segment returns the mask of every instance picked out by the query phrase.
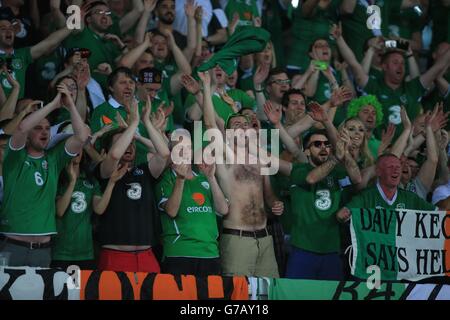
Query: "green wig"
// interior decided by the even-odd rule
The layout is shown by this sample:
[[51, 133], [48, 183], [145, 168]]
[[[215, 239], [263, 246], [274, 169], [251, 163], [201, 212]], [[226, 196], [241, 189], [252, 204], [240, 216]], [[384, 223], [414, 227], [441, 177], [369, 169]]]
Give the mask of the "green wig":
[[352, 102], [348, 105], [347, 112], [347, 118], [358, 117], [358, 114], [362, 107], [369, 105], [373, 106], [375, 110], [376, 114], [376, 126], [378, 127], [383, 121], [383, 115], [382, 106], [375, 95], [365, 95], [351, 101]]

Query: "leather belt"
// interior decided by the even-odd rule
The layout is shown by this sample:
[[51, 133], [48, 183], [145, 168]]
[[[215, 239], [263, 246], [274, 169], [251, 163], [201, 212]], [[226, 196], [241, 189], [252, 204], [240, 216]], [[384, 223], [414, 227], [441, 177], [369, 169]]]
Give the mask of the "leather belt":
[[31, 250], [39, 249], [50, 248], [52, 244], [51, 241], [45, 243], [33, 242], [22, 241], [10, 238], [5, 236], [1, 236], [1, 239], [7, 242], [8, 243], [14, 244], [20, 246], [25, 247]]
[[270, 234], [266, 228], [259, 230], [252, 231], [242, 230], [233, 229], [223, 228], [222, 233], [225, 234], [237, 235], [239, 236], [257, 238], [262, 238], [270, 235]]

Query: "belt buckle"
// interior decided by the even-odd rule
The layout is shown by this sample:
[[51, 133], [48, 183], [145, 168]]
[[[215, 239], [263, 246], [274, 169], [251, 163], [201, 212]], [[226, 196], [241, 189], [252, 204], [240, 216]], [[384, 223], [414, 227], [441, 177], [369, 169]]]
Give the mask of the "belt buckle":
[[29, 245], [29, 249], [31, 250], [38, 249], [40, 247], [40, 243], [34, 242], [30, 242]]

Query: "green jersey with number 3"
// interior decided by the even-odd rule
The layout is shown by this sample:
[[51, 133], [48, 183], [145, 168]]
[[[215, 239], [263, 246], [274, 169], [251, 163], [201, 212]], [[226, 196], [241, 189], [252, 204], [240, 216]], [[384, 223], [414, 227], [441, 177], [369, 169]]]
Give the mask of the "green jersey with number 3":
[[[403, 130], [403, 127], [401, 117], [401, 106], [404, 106], [411, 121], [413, 121], [420, 113], [421, 108], [420, 103], [422, 95], [424, 95], [426, 90], [421, 83], [419, 77], [409, 81], [404, 81], [400, 87], [395, 90], [387, 86], [383, 78], [370, 78], [363, 90], [368, 94], [372, 94], [377, 97], [383, 108], [383, 118], [384, 126], [386, 126], [390, 123], [393, 123], [397, 128], [396, 133], [394, 138], [397, 138]], [[380, 128], [379, 126], [375, 132], [378, 138], [380, 138]]]
[[[71, 198], [71, 201], [63, 217], [57, 219], [57, 234], [52, 252], [53, 260], [63, 260], [67, 261], [80, 260], [90, 260], [94, 259], [91, 216], [93, 211], [92, 206], [93, 197], [102, 195], [99, 185], [97, 181], [89, 181], [84, 175], [80, 175], [76, 182]], [[68, 187], [60, 187], [57, 195], [62, 196]]]
[[9, 144], [5, 152], [3, 169], [4, 187], [4, 196], [0, 218], [0, 232], [7, 234], [30, 235], [47, 235], [56, 233], [56, 227], [55, 218], [56, 214], [55, 207], [55, 201], [59, 175], [61, 171], [74, 155], [70, 155], [65, 149], [65, 141], [62, 141], [43, 156], [39, 158], [34, 158], [28, 155], [25, 147], [15, 150]]
[[322, 180], [313, 185], [306, 183], [306, 177], [314, 168], [311, 164], [307, 164], [294, 164], [291, 175], [291, 183], [294, 184], [291, 188], [290, 192], [291, 198], [291, 209], [293, 220], [293, 225], [291, 229], [291, 242], [293, 246], [305, 250], [317, 253], [332, 253], [340, 251], [340, 242], [339, 225], [335, 216], [340, 206], [341, 199], [343, 191], [340, 189], [351, 184], [344, 168], [340, 166], [336, 168], [326, 177]]

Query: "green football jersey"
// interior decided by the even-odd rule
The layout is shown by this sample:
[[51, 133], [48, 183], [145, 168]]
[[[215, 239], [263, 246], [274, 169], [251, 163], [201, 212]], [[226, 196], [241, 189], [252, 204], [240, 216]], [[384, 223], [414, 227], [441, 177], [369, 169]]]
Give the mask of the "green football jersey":
[[[20, 83], [19, 99], [24, 97], [26, 80], [26, 74], [28, 66], [33, 62], [31, 55], [30, 47], [24, 47], [26, 48], [15, 49], [12, 56], [7, 55], [2, 51], [0, 49], [0, 59], [11, 59], [12, 76]], [[8, 97], [12, 91], [12, 87], [7, 80], [5, 75], [2, 71], [0, 74], [0, 80], [4, 91], [6, 96]]]
[[414, 193], [400, 189], [397, 190], [397, 193], [391, 201], [385, 198], [380, 192], [381, 188], [377, 183], [376, 185], [364, 190], [359, 194], [353, 197], [350, 202], [345, 205], [348, 208], [374, 208], [397, 209], [406, 209], [429, 210], [433, 210], [436, 208], [431, 204], [422, 199]]
[[172, 95], [171, 90], [171, 85], [170, 85], [172, 77], [178, 72], [178, 68], [176, 64], [173, 60], [169, 60], [164, 62], [159, 62], [155, 60], [155, 67], [162, 72], [162, 88], [158, 94], [158, 95], [163, 95], [163, 99], [159, 99], [167, 103], [168, 106], [171, 101], [174, 105], [174, 109], [168, 120], [167, 130], [171, 132], [175, 129], [174, 122], [180, 125], [182, 125], [184, 121], [184, 111], [183, 100], [181, 95], [181, 91], [174, 95]]
[[28, 235], [47, 235], [56, 233], [56, 228], [55, 219], [56, 213], [55, 200], [57, 192], [58, 181], [60, 173], [71, 159], [74, 155], [70, 155], [65, 149], [65, 142], [63, 141], [50, 150], [43, 156], [39, 158], [34, 158], [27, 154], [25, 147], [19, 150], [15, 150], [8, 146], [5, 152], [3, 168], [4, 188], [4, 195], [0, 217], [0, 232], [5, 234]]
[[306, 181], [307, 176], [314, 168], [310, 163], [305, 164], [293, 164], [291, 179], [292, 186], [290, 191], [291, 201], [291, 209], [293, 217], [293, 225], [291, 229], [291, 244], [298, 248], [317, 253], [331, 253], [340, 251], [340, 241], [339, 224], [335, 215], [339, 209], [341, 204], [341, 198], [343, 193], [342, 188], [349, 186], [351, 183], [346, 173], [345, 169], [341, 166], [336, 167], [327, 177], [313, 185], [308, 184]]
[[[347, 43], [354, 53], [358, 61], [362, 61], [363, 57], [363, 49], [365, 41], [370, 38], [374, 37], [374, 33], [367, 27], [367, 23], [371, 21], [374, 17], [374, 14], [368, 14], [367, 9], [369, 5], [367, 0], [356, 1], [355, 9], [352, 14], [343, 16], [342, 22], [343, 30], [343, 35]], [[381, 32], [386, 37], [389, 33], [389, 28], [388, 30], [390, 13], [400, 11], [401, 4], [402, 0], [376, 0], [373, 4], [378, 6], [380, 10], [381, 24]]]
[[408, 115], [412, 122], [419, 114], [421, 110], [420, 101], [426, 90], [421, 83], [419, 77], [409, 81], [405, 81], [400, 87], [395, 90], [387, 86], [383, 78], [372, 78], [370, 76], [366, 85], [363, 89], [365, 93], [374, 95], [377, 97], [383, 108], [383, 122], [384, 126], [379, 126], [375, 132], [377, 138], [381, 138], [381, 129], [391, 123], [393, 123], [397, 128], [394, 139], [398, 137], [403, 130], [403, 126], [401, 123], [401, 115], [400, 117], [401, 106], [405, 106]]
[[334, 39], [329, 34], [331, 26], [338, 22], [338, 8], [341, 0], [332, 0], [329, 6], [325, 10], [317, 6], [313, 13], [312, 17], [306, 18], [303, 15], [303, 7], [299, 6], [293, 11], [292, 24], [292, 35], [293, 39], [292, 46], [288, 59], [287, 65], [298, 67], [303, 73], [308, 67], [310, 58], [309, 55], [309, 49], [314, 41], [320, 38], [328, 40], [331, 46], [335, 44]]
[[[163, 212], [161, 218], [164, 256], [167, 257], [219, 258], [218, 239], [218, 230], [211, 189], [206, 177], [202, 174], [196, 174], [194, 171], [194, 178], [191, 180], [186, 179], [184, 183], [183, 193], [179, 210], [175, 219]], [[174, 189], [176, 178], [176, 173], [172, 170], [166, 170], [156, 189], [158, 195], [160, 211], [161, 209], [161, 204], [168, 200]]]
[[[58, 234], [55, 238], [55, 242], [52, 251], [52, 256], [53, 260], [64, 260], [68, 261], [75, 260], [90, 260], [94, 259], [92, 232], [91, 216], [93, 212], [93, 207], [92, 205], [94, 196], [102, 196], [99, 185], [97, 181], [90, 182], [84, 175], [80, 175], [76, 182], [72, 195], [70, 203], [63, 217], [56, 220]], [[61, 196], [65, 193], [67, 186], [58, 188], [58, 195]]]
[[114, 70], [115, 66], [115, 60], [121, 53], [120, 49], [111, 41], [103, 39], [88, 27], [86, 27], [83, 31], [77, 34], [70, 35], [64, 42], [64, 47], [69, 49], [75, 47], [88, 48], [91, 52], [88, 62], [90, 67], [92, 76], [103, 88], [107, 88], [107, 76], [99, 73], [95, 71], [98, 65], [104, 63], [108, 63]]

